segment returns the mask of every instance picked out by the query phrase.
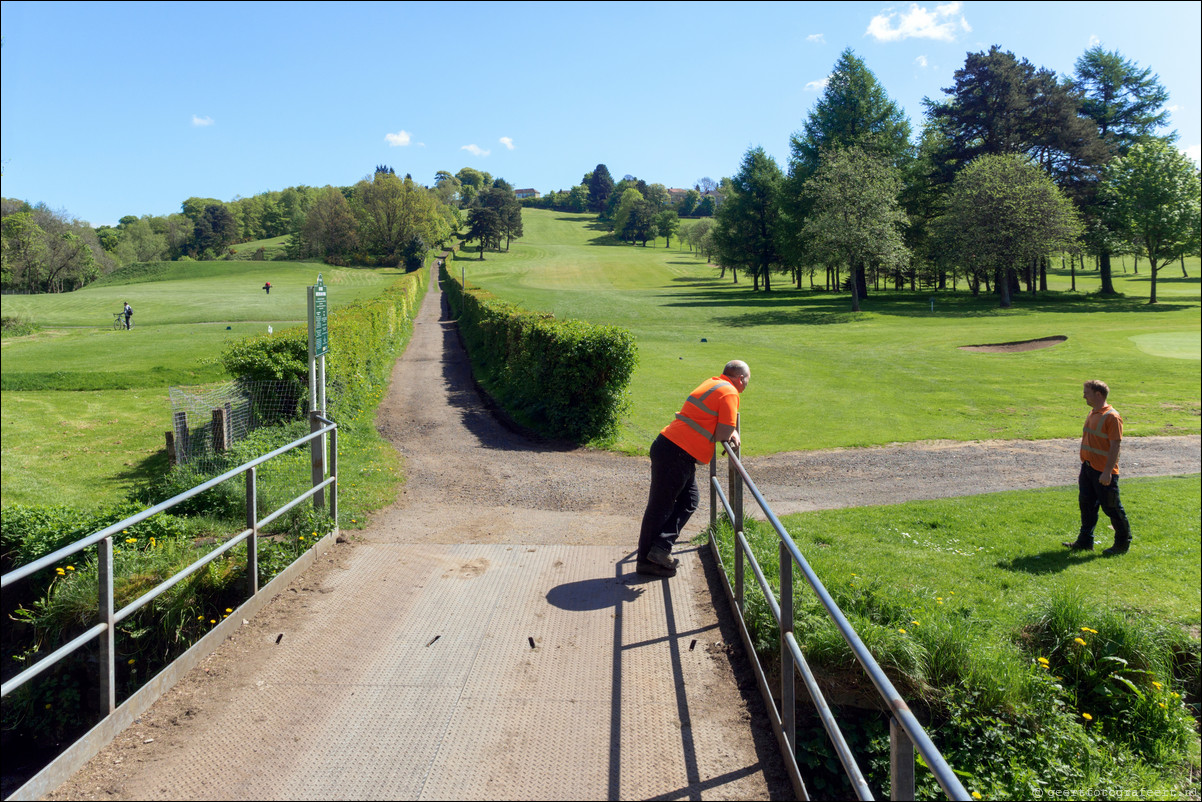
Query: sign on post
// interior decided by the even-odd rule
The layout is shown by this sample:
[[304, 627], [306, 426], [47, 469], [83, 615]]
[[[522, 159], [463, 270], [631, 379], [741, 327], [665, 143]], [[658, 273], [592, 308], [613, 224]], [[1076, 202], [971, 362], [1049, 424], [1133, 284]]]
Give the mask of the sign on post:
[[328, 351], [327, 300], [326, 288], [324, 286], [321, 274], [319, 274], [317, 285], [312, 287], [313, 303], [312, 315], [310, 322], [314, 345], [314, 356], [324, 356]]

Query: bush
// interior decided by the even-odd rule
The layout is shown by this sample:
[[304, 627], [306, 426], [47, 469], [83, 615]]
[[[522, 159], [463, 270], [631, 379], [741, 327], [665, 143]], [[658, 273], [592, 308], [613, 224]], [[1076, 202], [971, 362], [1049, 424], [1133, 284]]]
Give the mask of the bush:
[[555, 318], [522, 310], [479, 291], [466, 292], [444, 267], [441, 272], [451, 311], [458, 318], [459, 329], [480, 383], [519, 421], [546, 435], [581, 443], [592, 441], [602, 442], [616, 434], [620, 419], [629, 402], [627, 387], [637, 361], [637, 349], [632, 335], [623, 329]]
[[[328, 316], [330, 350], [326, 357], [327, 389], [331, 414], [340, 419], [350, 419], [375, 400], [387, 385], [396, 352], [404, 335], [409, 332], [427, 282], [427, 272], [419, 271], [403, 276], [377, 297], [334, 310]], [[300, 389], [308, 386], [308, 335], [306, 327], [295, 327], [271, 334], [245, 338], [228, 345], [220, 358], [225, 369], [238, 380], [292, 380]]]

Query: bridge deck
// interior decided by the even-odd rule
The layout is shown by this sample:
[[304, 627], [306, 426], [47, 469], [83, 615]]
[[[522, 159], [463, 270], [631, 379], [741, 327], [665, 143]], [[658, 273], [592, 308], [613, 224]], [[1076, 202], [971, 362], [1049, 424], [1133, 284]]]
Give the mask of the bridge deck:
[[767, 791], [744, 708], [714, 711], [713, 691], [726, 664], [706, 648], [721, 639], [697, 550], [681, 548], [682, 568], [671, 581], [638, 577], [629, 550], [610, 546], [435, 545], [359, 543], [345, 564], [325, 572], [318, 586], [305, 589], [305, 615], [295, 617], [283, 638], [269, 625], [243, 627], [238, 671], [211, 669], [185, 729], [133, 732], [155, 739], [138, 747], [138, 762], [107, 795], [141, 798], [228, 799], [509, 799], [766, 798]]

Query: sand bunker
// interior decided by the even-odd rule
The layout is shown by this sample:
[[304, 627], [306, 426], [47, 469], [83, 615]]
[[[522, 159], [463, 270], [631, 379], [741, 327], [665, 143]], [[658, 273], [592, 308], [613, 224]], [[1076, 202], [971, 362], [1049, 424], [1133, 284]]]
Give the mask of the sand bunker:
[[1067, 336], [1054, 336], [1017, 342], [960, 346], [960, 350], [991, 353], [1008, 353], [1035, 350], [1050, 347], [1066, 340]]

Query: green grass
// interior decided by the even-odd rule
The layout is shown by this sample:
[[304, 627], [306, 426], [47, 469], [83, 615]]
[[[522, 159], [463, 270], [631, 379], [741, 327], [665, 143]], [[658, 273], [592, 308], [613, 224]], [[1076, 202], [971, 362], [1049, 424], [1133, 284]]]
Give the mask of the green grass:
[[264, 251], [264, 259], [268, 261], [284, 258], [286, 246], [291, 238], [290, 234], [283, 236], [241, 243], [231, 247], [237, 252], [231, 257], [235, 260], [252, 260], [258, 248], [262, 247]]
[[[1080, 402], [1080, 383], [1087, 378], [1103, 378], [1112, 386], [1112, 401], [1124, 416], [1127, 435], [1198, 434], [1202, 403], [1196, 345], [1202, 325], [1202, 288], [1195, 258], [1187, 281], [1176, 267], [1161, 273], [1159, 305], [1147, 305], [1146, 262], [1137, 276], [1115, 270], [1121, 298], [1104, 300], [1084, 292], [1059, 291], [1018, 299], [1013, 309], [999, 310], [993, 297], [972, 298], [968, 293], [871, 291], [861, 314], [851, 314], [849, 296], [796, 289], [777, 275], [772, 293], [753, 293], [745, 276], [737, 286], [685, 250], [619, 245], [587, 215], [525, 210], [525, 238], [515, 241], [509, 253], [462, 254], [448, 267], [500, 297], [533, 310], [628, 328], [637, 338], [641, 360], [631, 383], [632, 408], [614, 447], [627, 453], [643, 453], [698, 379], [717, 373], [731, 357], [749, 361], [753, 378], [742, 405], [745, 454], [942, 439], [1050, 438], [1076, 435], [1086, 407]], [[1005, 355], [959, 351], [960, 345], [1027, 340], [1055, 335], [1069, 338], [1053, 348]], [[1078, 290], [1096, 289], [1096, 273], [1078, 274]], [[1068, 286], [1067, 271], [1052, 270], [1052, 286]], [[1150, 352], [1148, 343], [1174, 343], [1167, 351]]]
[[[333, 309], [376, 294], [403, 273], [396, 270], [341, 269], [314, 263], [255, 263], [226, 261], [167, 263], [131, 266], [123, 277], [132, 284], [102, 284], [60, 295], [4, 296], [4, 316], [19, 316], [43, 327], [32, 334], [3, 338], [0, 387], [3, 391], [3, 504], [72, 504], [88, 509], [123, 499], [131, 489], [160, 475], [166, 468], [163, 433], [171, 426], [167, 387], [229, 380], [217, 360], [227, 341], [305, 322], [306, 288], [322, 272]], [[365, 512], [388, 503], [399, 479], [381, 465], [394, 460], [385, 444], [367, 438], [362, 444], [362, 463], [343, 461], [350, 477], [344, 485], [343, 509], [362, 522]], [[116, 311], [126, 299], [135, 308], [133, 331], [112, 331], [110, 309]], [[260, 288], [268, 278], [274, 286], [269, 297]]]

